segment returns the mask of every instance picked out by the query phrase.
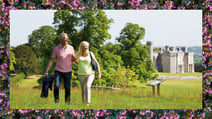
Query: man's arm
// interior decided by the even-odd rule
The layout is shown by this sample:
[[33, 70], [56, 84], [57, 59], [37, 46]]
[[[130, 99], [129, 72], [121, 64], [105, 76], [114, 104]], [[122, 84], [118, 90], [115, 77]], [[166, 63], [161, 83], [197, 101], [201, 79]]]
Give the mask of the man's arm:
[[46, 73], [45, 71], [45, 76], [48, 76], [48, 72], [54, 62], [55, 58], [51, 58], [47, 66]]
[[76, 55], [74, 53], [72, 56], [72, 62], [74, 62], [78, 64], [79, 64], [79, 62], [76, 58]]

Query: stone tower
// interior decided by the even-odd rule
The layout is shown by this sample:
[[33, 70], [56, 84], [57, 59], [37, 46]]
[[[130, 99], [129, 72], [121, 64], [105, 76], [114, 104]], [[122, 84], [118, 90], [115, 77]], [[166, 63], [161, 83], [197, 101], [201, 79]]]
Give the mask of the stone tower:
[[146, 43], [149, 48], [148, 52], [150, 56], [152, 61], [153, 61], [153, 45], [152, 41], [147, 41], [147, 43]]

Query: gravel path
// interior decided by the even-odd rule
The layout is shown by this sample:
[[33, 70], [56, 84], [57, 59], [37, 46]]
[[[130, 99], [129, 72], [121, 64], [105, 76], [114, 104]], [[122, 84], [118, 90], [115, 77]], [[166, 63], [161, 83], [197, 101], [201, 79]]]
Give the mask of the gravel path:
[[165, 75], [161, 75], [157, 78], [162, 79], [163, 76], [165, 79], [172, 79], [179, 80], [190, 79], [194, 79], [198, 80], [202, 79], [202, 77], [194, 76], [169, 76]]

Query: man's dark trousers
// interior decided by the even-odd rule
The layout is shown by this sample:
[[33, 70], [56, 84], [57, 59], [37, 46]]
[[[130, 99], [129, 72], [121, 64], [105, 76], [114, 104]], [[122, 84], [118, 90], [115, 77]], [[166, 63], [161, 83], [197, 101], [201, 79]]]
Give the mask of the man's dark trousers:
[[60, 72], [56, 70], [55, 69], [54, 78], [55, 76], [54, 90], [54, 94], [55, 102], [59, 102], [59, 89], [62, 77], [64, 79], [65, 95], [65, 102], [70, 103], [70, 84], [72, 76], [72, 72]]

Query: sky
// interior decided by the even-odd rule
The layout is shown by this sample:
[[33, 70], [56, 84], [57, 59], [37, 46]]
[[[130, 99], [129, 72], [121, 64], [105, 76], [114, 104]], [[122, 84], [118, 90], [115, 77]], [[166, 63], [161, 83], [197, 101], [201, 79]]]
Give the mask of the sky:
[[[166, 45], [171, 46], [202, 46], [202, 10], [104, 10], [108, 18], [112, 18], [115, 22], [110, 25], [109, 33], [112, 35], [111, 39], [106, 41], [105, 43], [109, 42], [116, 43], [115, 39], [120, 36], [119, 35], [122, 29], [125, 27], [126, 23], [130, 23], [137, 24], [141, 27], [145, 28], [145, 35], [142, 41], [143, 44], [146, 44], [146, 41], [153, 41], [153, 46], [158, 47], [162, 47]], [[28, 43], [28, 37], [33, 31], [38, 29], [42, 26], [47, 25], [53, 26], [53, 19], [55, 10], [10, 10], [10, 45], [15, 47], [21, 44]]]

